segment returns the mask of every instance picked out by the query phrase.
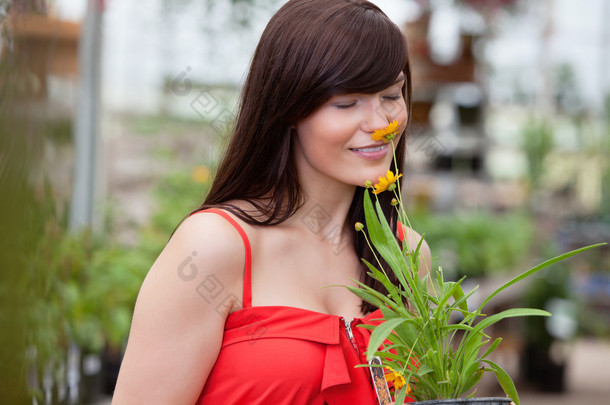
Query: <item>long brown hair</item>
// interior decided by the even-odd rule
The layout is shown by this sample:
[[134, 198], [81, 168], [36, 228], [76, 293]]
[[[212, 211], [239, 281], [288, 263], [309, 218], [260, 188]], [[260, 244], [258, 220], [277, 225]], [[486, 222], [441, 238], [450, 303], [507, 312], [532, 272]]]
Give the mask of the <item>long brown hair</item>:
[[[353, 0], [290, 0], [274, 15], [264, 31], [254, 54], [242, 93], [234, 132], [210, 190], [202, 205], [192, 212], [212, 207], [222, 207], [248, 223], [258, 225], [276, 225], [291, 217], [304, 202], [292, 153], [291, 137], [293, 125], [313, 112], [336, 94], [359, 93], [376, 93], [392, 85], [401, 71], [405, 74], [405, 84], [402, 90], [409, 112], [411, 104], [411, 82], [406, 40], [397, 26], [375, 5], [367, 1]], [[347, 218], [348, 223], [364, 222], [363, 187], [357, 187]], [[357, 233], [354, 242], [356, 254], [374, 263], [373, 255], [361, 233]], [[395, 230], [397, 218], [394, 209], [390, 205], [391, 193], [381, 193], [378, 198]], [[396, 148], [397, 166], [402, 170], [405, 151], [405, 139], [403, 135]], [[382, 292], [384, 288], [368, 276], [363, 265], [361, 280]], [[246, 201], [255, 208], [246, 210], [230, 203], [235, 200]], [[363, 313], [374, 309], [370, 304], [363, 302]]]

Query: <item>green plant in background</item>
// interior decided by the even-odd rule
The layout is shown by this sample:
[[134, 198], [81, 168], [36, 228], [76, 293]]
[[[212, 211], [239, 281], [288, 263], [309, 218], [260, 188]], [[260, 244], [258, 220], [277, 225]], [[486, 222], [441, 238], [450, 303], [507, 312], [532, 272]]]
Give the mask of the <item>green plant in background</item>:
[[[43, 401], [42, 381], [50, 376], [57, 382], [66, 381], [67, 353], [70, 346], [76, 343], [82, 353], [101, 353], [108, 348], [120, 352], [128, 335], [135, 300], [144, 277], [178, 223], [197, 203], [208, 187], [209, 170], [203, 166], [176, 171], [161, 179], [154, 197], [157, 209], [150, 223], [141, 229], [135, 246], [123, 246], [114, 240], [111, 233], [112, 217], [108, 221], [108, 232], [93, 234], [88, 230], [71, 234], [67, 229], [67, 206], [57, 195], [49, 179], [38, 173], [39, 142], [32, 137], [22, 136], [10, 143], [7, 134], [16, 130], [15, 122], [21, 114], [13, 114], [11, 120], [0, 120], [2, 151], [9, 151], [10, 159], [2, 161], [1, 182], [3, 195], [11, 197], [0, 199], [3, 230], [1, 248], [0, 319], [9, 332], [1, 334], [2, 352], [0, 397], [11, 403], [31, 403], [33, 397]], [[41, 137], [48, 136], [51, 142], [65, 142], [70, 138], [61, 133], [66, 127], [61, 125], [48, 134], [46, 123], [33, 122], [28, 128], [39, 128]], [[32, 179], [43, 179], [40, 187]], [[167, 154], [168, 159], [175, 159], [174, 154]]]
[[198, 206], [207, 192], [211, 178], [211, 169], [203, 165], [199, 165], [190, 169], [177, 171], [169, 174], [164, 177], [155, 192], [156, 212], [153, 214], [151, 224], [165, 234], [165, 238], [169, 235], [167, 231], [171, 233], [183, 217]]
[[[53, 265], [63, 227], [60, 203], [56, 201], [50, 182], [41, 175], [39, 164], [43, 157], [43, 147], [45, 139], [45, 124], [27, 102], [33, 93], [31, 73], [21, 67], [21, 61], [7, 48], [0, 59], [0, 158], [0, 277], [0, 320], [3, 330], [0, 334], [0, 397], [3, 403], [19, 404], [32, 403], [32, 396], [41, 399], [41, 392], [32, 389], [32, 381], [38, 376], [38, 372], [52, 360], [60, 356], [64, 336], [60, 330], [61, 318], [56, 280], [60, 277], [59, 269]], [[10, 28], [3, 23], [4, 13], [0, 18], [0, 41], [10, 40]], [[23, 9], [30, 9], [33, 3], [27, 1]]]
[[[600, 216], [603, 221], [610, 222], [610, 162], [607, 160], [603, 170], [601, 186]], [[604, 141], [603, 145], [605, 153], [606, 159], [610, 153], [610, 94], [607, 94], [604, 103], [604, 116], [603, 120], [604, 122], [602, 138]]]
[[148, 271], [164, 247], [180, 220], [199, 204], [199, 198], [207, 192], [210, 177], [206, 166], [196, 166], [192, 171], [179, 169], [164, 176], [160, 181], [154, 192], [153, 196], [156, 208], [148, 224], [139, 229], [137, 243], [131, 247], [123, 246], [107, 241], [94, 250], [91, 259], [89, 271], [91, 277], [90, 288], [86, 292], [92, 301], [101, 303], [102, 307], [98, 308], [106, 340], [115, 345], [122, 343], [128, 334], [134, 304], [142, 282]]
[[531, 190], [537, 189], [540, 177], [543, 172], [544, 164], [545, 159], [554, 148], [553, 130], [551, 124], [545, 121], [530, 119], [523, 131], [522, 136], [522, 144], [527, 158], [528, 166], [528, 178], [531, 184]]
[[[78, 234], [56, 234], [57, 246], [53, 254], [53, 260], [43, 260], [55, 270], [51, 278], [54, 285], [53, 304], [46, 309], [56, 315], [56, 329], [48, 329], [52, 333], [56, 333], [60, 338], [48, 341], [48, 349], [56, 351], [58, 358], [63, 357], [70, 341], [76, 343], [83, 354], [92, 353], [101, 354], [105, 350], [115, 356], [120, 355], [129, 333], [135, 302], [144, 277], [165, 245], [171, 233], [183, 217], [195, 207], [199, 196], [207, 191], [209, 179], [208, 168], [197, 165], [192, 171], [179, 169], [162, 177], [153, 195], [156, 209], [149, 223], [138, 230], [137, 240], [133, 246], [121, 245], [112, 238], [113, 219], [108, 219], [108, 232], [94, 235], [86, 231]], [[167, 158], [171, 159], [173, 155], [169, 153]]]
[[[160, 210], [156, 221], [146, 229], [135, 247], [122, 246], [113, 240], [109, 233], [93, 234], [88, 230], [71, 234], [67, 228], [68, 203], [60, 194], [56, 174], [66, 175], [58, 170], [48, 174], [48, 151], [56, 152], [60, 149], [68, 155], [72, 152], [71, 118], [57, 118], [37, 94], [39, 82], [28, 67], [32, 56], [25, 48], [19, 53], [13, 53], [11, 27], [6, 21], [13, 2], [2, 1], [0, 6], [0, 47], [4, 51], [0, 59], [0, 225], [0, 323], [4, 331], [0, 335], [0, 402], [14, 404], [42, 403], [51, 379], [52, 402], [56, 400], [58, 385], [66, 383], [68, 349], [76, 345], [85, 353], [99, 353], [109, 346], [120, 348], [127, 336], [134, 304], [141, 282], [178, 222], [192, 207], [190, 196], [199, 197], [208, 185], [181, 178], [163, 179], [164, 192], [158, 196]], [[46, 11], [44, 0], [20, 1], [17, 13], [28, 11]]]
[[[82, 250], [76, 249], [67, 254], [67, 248], [65, 210], [60, 209], [61, 203], [55, 199], [50, 182], [46, 179], [39, 190], [24, 177], [22, 184], [11, 184], [10, 199], [3, 199], [2, 210], [4, 231], [2, 241], [2, 279], [0, 296], [4, 299], [1, 312], [3, 318], [7, 313], [16, 316], [15, 323], [2, 323], [8, 333], [2, 333], [3, 339], [12, 339], [12, 343], [3, 340], [2, 350], [11, 354], [3, 357], [2, 367], [8, 366], [11, 377], [3, 381], [12, 383], [3, 390], [1, 397], [11, 403], [31, 403], [32, 398], [42, 399], [41, 386], [35, 381], [41, 381], [46, 370], [56, 370], [64, 361], [67, 348], [72, 339], [68, 320], [65, 284], [69, 279], [79, 278], [87, 255]], [[12, 162], [12, 174], [18, 174], [20, 163]], [[20, 156], [27, 166], [27, 157]], [[7, 360], [14, 356], [14, 361]]]
[[[107, 241], [94, 250], [90, 264], [90, 289], [86, 291], [92, 301], [100, 302], [102, 307], [98, 308], [105, 338], [111, 344], [120, 345], [128, 336], [133, 309], [142, 281], [150, 268], [166, 244], [172, 232], [180, 222], [190, 211], [198, 206], [202, 197], [207, 193], [211, 176], [207, 167], [202, 165], [187, 170], [179, 168], [161, 178], [153, 194], [155, 209], [149, 222], [138, 230], [138, 239], [135, 246], [129, 247]], [[167, 153], [167, 160], [176, 160], [175, 154]]]
[[64, 243], [69, 246], [65, 253], [64, 261], [81, 249], [86, 249], [87, 256], [79, 271], [63, 282], [64, 296], [66, 304], [65, 312], [71, 337], [85, 352], [100, 353], [106, 346], [120, 348], [128, 333], [136, 294], [146, 272], [147, 265], [136, 252], [126, 247], [118, 245], [103, 237], [90, 237], [84, 241], [82, 237], [65, 238]]
[[36, 351], [32, 358], [32, 366], [39, 372], [52, 363], [61, 368], [69, 345], [76, 343], [83, 353], [100, 353], [108, 345], [120, 345], [128, 332], [135, 296], [145, 273], [146, 264], [137, 262], [137, 256], [132, 256], [128, 248], [119, 246], [103, 235], [93, 235], [89, 230], [73, 233], [67, 231], [67, 211], [58, 207], [60, 203], [55, 199], [50, 183], [46, 181], [44, 195], [36, 198], [38, 208], [30, 213], [35, 219], [29, 225], [29, 230], [37, 235], [39, 242], [31, 241], [34, 251], [28, 256], [24, 295], [30, 306], [27, 318], [27, 347]]
[[411, 217], [411, 221], [417, 225], [419, 229], [425, 229], [427, 242], [437, 250], [441, 262], [445, 264], [445, 276], [457, 278], [463, 275], [467, 275], [471, 277], [479, 277], [510, 270], [523, 261], [523, 252], [528, 252], [533, 241], [533, 228], [532, 219], [527, 213], [513, 213], [495, 216], [490, 213], [471, 213], [467, 215], [449, 214], [441, 214], [431, 215], [416, 211]]
[[58, 270], [49, 259], [57, 249], [57, 224], [51, 211], [52, 205], [50, 201], [41, 198], [27, 182], [27, 176], [22, 177], [20, 163], [12, 160], [19, 157], [27, 161], [27, 157], [13, 149], [14, 154], [9, 158], [10, 171], [3, 171], [7, 176], [2, 179], [2, 194], [10, 198], [0, 198], [0, 214], [3, 230], [1, 238], [0, 261], [1, 265], [0, 300], [0, 319], [3, 329], [0, 341], [1, 360], [0, 369], [2, 380], [0, 384], [0, 397], [8, 403], [31, 403], [31, 396], [41, 398], [40, 392], [33, 390], [26, 380], [26, 375], [31, 378], [49, 361], [58, 357], [62, 344], [62, 335], [58, 328], [61, 312], [56, 303], [57, 296], [55, 288]]
[[[610, 196], [610, 123], [610, 101], [607, 101], [601, 116], [591, 114], [583, 109], [571, 69], [564, 66], [559, 69], [558, 105], [560, 114], [553, 121], [531, 118], [522, 130], [522, 146], [528, 162], [530, 205], [534, 212], [540, 202], [538, 197], [545, 195], [565, 210], [559, 215], [593, 219], [607, 218], [610, 208], [607, 197]], [[555, 212], [561, 209], [556, 207]]]

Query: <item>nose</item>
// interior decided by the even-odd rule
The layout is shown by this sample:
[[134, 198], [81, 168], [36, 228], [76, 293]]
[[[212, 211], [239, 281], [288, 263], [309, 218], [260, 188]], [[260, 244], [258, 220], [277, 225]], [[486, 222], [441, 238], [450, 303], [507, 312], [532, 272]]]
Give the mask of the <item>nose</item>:
[[362, 119], [362, 123], [361, 127], [364, 132], [373, 133], [374, 131], [386, 128], [392, 120], [392, 115], [390, 110], [389, 112], [377, 97], [373, 97], [372, 96], [365, 114]]

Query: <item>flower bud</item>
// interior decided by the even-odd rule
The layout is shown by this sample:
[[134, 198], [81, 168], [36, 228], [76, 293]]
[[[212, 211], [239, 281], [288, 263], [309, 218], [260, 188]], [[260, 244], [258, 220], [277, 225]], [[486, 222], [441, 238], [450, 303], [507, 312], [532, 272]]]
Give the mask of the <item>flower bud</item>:
[[356, 231], [360, 231], [363, 230], [364, 226], [361, 222], [356, 222], [354, 226], [354, 227]]
[[365, 187], [367, 188], [371, 188], [372, 186], [372, 182], [370, 180], [366, 180], [364, 184]]
[[391, 201], [391, 205], [393, 206], [397, 206], [398, 204], [398, 200], [395, 198], [394, 197]]
[[396, 185], [395, 183], [391, 183], [387, 188], [388, 191], [392, 191], [396, 189]]

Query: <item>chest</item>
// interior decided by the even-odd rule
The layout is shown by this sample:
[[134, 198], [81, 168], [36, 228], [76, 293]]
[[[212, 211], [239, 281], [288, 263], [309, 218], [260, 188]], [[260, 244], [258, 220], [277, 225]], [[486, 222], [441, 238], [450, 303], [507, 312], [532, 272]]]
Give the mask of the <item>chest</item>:
[[359, 280], [361, 271], [360, 261], [351, 243], [340, 239], [322, 235], [317, 238], [305, 238], [287, 233], [267, 234], [263, 237], [257, 238], [252, 250], [252, 287], [253, 305], [282, 305], [298, 307], [326, 313], [355, 317], [360, 315], [359, 311], [360, 299], [343, 286], [345, 285], [356, 286], [355, 280]]

